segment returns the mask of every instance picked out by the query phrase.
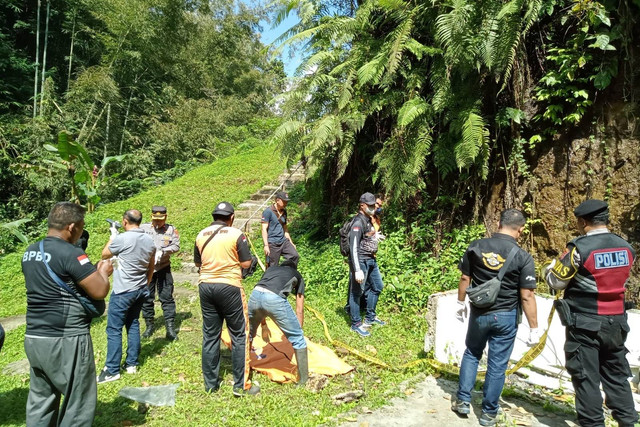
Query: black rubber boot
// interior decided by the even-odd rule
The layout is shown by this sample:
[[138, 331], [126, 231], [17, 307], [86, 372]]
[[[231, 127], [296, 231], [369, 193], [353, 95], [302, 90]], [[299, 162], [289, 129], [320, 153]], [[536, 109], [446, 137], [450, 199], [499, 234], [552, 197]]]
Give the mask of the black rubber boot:
[[154, 318], [144, 318], [145, 322], [146, 328], [145, 332], [142, 334], [142, 338], [150, 338], [153, 334], [155, 330]]
[[174, 321], [173, 319], [171, 320], [167, 320], [165, 321], [166, 329], [166, 339], [173, 341], [178, 339], [177, 334], [174, 328]]
[[295, 352], [298, 370], [299, 380], [296, 386], [303, 387], [307, 383], [308, 379], [308, 354], [306, 347], [302, 349], [294, 349]]

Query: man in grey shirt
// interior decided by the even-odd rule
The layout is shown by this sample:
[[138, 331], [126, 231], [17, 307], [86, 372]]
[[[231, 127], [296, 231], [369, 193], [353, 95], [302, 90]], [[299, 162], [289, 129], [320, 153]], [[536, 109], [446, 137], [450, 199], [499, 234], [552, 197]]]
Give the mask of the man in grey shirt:
[[97, 384], [120, 379], [120, 365], [122, 357], [122, 327], [127, 329], [127, 353], [124, 368], [127, 373], [136, 373], [140, 348], [140, 337], [139, 316], [144, 302], [149, 294], [148, 285], [153, 274], [155, 262], [155, 246], [152, 238], [147, 235], [140, 227], [142, 216], [140, 211], [132, 209], [124, 213], [122, 221], [125, 232], [119, 235], [115, 227], [110, 228], [111, 238], [102, 251], [102, 259], [108, 259], [117, 255], [118, 264], [113, 276], [113, 291], [109, 301], [107, 323], [107, 354], [104, 368], [97, 378]]

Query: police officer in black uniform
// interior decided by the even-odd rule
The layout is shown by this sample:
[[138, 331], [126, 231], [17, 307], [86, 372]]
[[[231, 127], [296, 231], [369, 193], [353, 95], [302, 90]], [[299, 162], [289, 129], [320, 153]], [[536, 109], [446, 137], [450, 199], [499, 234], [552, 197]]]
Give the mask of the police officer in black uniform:
[[625, 287], [635, 255], [633, 248], [622, 238], [610, 232], [607, 228], [609, 217], [608, 205], [600, 200], [590, 199], [579, 205], [574, 211], [581, 236], [569, 242], [564, 253], [545, 268], [545, 279], [551, 288], [558, 290], [565, 289], [564, 299], [557, 301], [558, 312], [566, 331], [565, 354], [566, 368], [571, 376], [574, 389], [578, 421], [581, 426], [605, 426], [599, 384], [604, 389], [606, 406], [611, 409], [613, 418], [622, 426], [633, 426], [638, 420], [628, 379], [631, 373], [626, 357], [625, 343], [629, 330], [625, 310], [624, 297]]

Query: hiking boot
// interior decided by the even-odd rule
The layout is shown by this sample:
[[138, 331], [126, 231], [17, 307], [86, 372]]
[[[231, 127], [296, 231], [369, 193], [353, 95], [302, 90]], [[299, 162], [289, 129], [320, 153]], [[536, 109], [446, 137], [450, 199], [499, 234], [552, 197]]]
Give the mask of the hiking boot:
[[118, 373], [113, 375], [108, 373], [108, 371], [106, 367], [103, 368], [103, 369], [97, 377], [96, 380], [98, 385], [99, 384], [114, 381], [120, 379], [120, 374]]
[[377, 316], [372, 320], [370, 321], [365, 319], [363, 323], [363, 327], [368, 328], [369, 328], [373, 325], [383, 326], [386, 325], [386, 322], [382, 320], [378, 317]]
[[172, 319], [170, 320], [166, 320], [165, 324], [166, 326], [166, 339], [172, 341], [176, 340], [178, 339], [177, 334], [174, 328], [174, 320]]
[[497, 414], [491, 414], [484, 412], [483, 412], [479, 420], [480, 425], [483, 426], [492, 426], [496, 424], [497, 422]]
[[145, 318], [146, 329], [144, 333], [142, 334], [142, 338], [150, 338], [153, 334], [155, 330], [154, 320], [153, 318], [147, 319], [149, 318]]
[[300, 387], [304, 387], [308, 380], [308, 352], [306, 347], [302, 349], [295, 349], [296, 360], [297, 364], [299, 380], [298, 379], [297, 386]]
[[125, 368], [124, 369], [127, 374], [136, 374], [137, 372], [137, 366], [125, 366]]
[[361, 336], [362, 337], [367, 337], [371, 335], [371, 333], [365, 329], [363, 323], [361, 322], [359, 323], [351, 326], [351, 330], [355, 332]]
[[462, 415], [466, 415], [470, 413], [470, 403], [468, 402], [461, 401], [456, 398], [453, 398], [451, 402], [451, 409], [455, 412]]
[[260, 391], [260, 386], [256, 384], [252, 384], [250, 388], [246, 390], [238, 387], [233, 389], [233, 393], [234, 397], [242, 397], [248, 395], [257, 395]]

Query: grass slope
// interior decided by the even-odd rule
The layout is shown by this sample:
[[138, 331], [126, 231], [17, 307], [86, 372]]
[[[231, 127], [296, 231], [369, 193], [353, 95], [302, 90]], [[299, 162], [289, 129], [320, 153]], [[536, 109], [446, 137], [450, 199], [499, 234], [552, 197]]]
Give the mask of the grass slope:
[[[187, 253], [192, 253], [194, 240], [198, 232], [211, 222], [211, 211], [216, 203], [224, 200], [236, 205], [241, 202], [265, 184], [272, 183], [283, 170], [285, 164], [277, 158], [274, 146], [261, 146], [242, 154], [229, 157], [195, 169], [169, 184], [144, 192], [126, 200], [100, 206], [95, 212], [86, 216], [86, 228], [90, 234], [88, 255], [94, 262], [99, 259], [101, 250], [108, 240], [108, 225], [104, 220], [110, 218], [120, 220], [124, 211], [131, 208], [141, 210], [145, 222], [150, 220], [151, 205], [166, 205], [168, 212], [168, 222], [176, 226], [181, 236], [181, 251]], [[0, 317], [26, 313], [26, 298], [20, 262], [23, 250], [8, 254], [0, 260], [0, 275], [3, 279], [3, 284], [0, 290]]]

